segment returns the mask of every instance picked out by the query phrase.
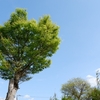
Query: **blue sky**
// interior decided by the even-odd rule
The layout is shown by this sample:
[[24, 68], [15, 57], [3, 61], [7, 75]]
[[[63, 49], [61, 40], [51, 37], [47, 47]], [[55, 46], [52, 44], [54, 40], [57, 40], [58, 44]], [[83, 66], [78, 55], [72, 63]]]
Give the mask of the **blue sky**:
[[[53, 22], [60, 26], [59, 38], [60, 37], [62, 41], [59, 50], [54, 54], [52, 58], [52, 62], [51, 66], [38, 74], [33, 75], [33, 79], [20, 85], [20, 89], [18, 90], [17, 95], [20, 95], [18, 100], [49, 100], [50, 96], [51, 97], [55, 92], [60, 100], [61, 95], [62, 95], [60, 91], [62, 85], [70, 79], [77, 77], [80, 77], [89, 81], [93, 86], [95, 83], [95, 70], [99, 68], [100, 66], [100, 0], [0, 0], [0, 24], [2, 24], [8, 20], [10, 16], [11, 13], [17, 8], [24, 8], [27, 10], [28, 14], [28, 18], [31, 19], [33, 18], [37, 20], [44, 15], [50, 15]], [[0, 80], [0, 98], [5, 98], [7, 90], [8, 82], [1, 79]]]

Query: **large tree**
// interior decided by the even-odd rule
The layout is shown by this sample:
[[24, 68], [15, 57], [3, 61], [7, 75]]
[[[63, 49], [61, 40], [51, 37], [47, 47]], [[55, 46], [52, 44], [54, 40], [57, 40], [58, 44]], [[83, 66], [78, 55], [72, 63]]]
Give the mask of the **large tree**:
[[59, 46], [60, 40], [58, 36], [59, 28], [57, 25], [52, 22], [49, 16], [45, 16], [41, 18], [40, 19], [38, 22], [33, 19], [32, 20], [28, 20], [27, 15], [27, 13], [25, 9], [16, 9], [15, 12], [12, 13], [8, 21], [3, 24], [5, 25], [1, 25], [0, 28], [0, 77], [5, 80], [9, 80], [8, 90], [6, 98], [6, 100], [14, 100], [15, 95], [17, 91], [19, 88], [19, 83], [22, 82], [26, 81], [30, 79], [31, 79], [30, 74], [34, 74], [37, 73], [50, 66], [51, 62], [50, 57], [55, 53]]
[[89, 83], [86, 81], [80, 78], [75, 78], [70, 80], [66, 83], [64, 85], [63, 83], [61, 90], [65, 97], [66, 98], [70, 97], [74, 100], [88, 100], [87, 96], [89, 95], [87, 95], [91, 88]]

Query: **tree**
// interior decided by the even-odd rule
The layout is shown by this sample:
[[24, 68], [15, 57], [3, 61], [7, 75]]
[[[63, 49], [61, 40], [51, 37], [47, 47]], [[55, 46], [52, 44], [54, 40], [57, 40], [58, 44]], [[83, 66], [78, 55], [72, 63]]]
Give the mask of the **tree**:
[[12, 13], [9, 20], [2, 25], [0, 27], [0, 77], [5, 80], [9, 80], [8, 92], [7, 93], [6, 100], [14, 100], [14, 97], [16, 93], [19, 88], [19, 83], [27, 81], [31, 79], [30, 75], [33, 74], [37, 73], [50, 66], [51, 62], [50, 57], [55, 53], [58, 48], [60, 41], [59, 36], [58, 38], [59, 27], [51, 21], [50, 17], [48, 16], [46, 16], [42, 17], [37, 23], [33, 18], [32, 20], [28, 20], [27, 15], [27, 13], [25, 9], [16, 9], [15, 12]]
[[86, 81], [80, 78], [75, 78], [73, 79], [68, 81], [67, 83], [63, 84], [61, 90], [65, 97], [70, 97], [74, 100], [84, 100], [87, 94], [90, 89], [90, 84]]

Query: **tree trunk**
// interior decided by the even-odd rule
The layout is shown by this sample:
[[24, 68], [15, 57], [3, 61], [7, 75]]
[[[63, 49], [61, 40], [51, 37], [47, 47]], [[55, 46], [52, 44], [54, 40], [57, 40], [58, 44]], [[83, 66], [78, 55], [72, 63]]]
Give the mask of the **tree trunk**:
[[18, 81], [17, 83], [14, 79], [10, 79], [9, 82], [8, 91], [6, 97], [6, 99], [4, 100], [14, 100], [16, 93], [18, 89]]

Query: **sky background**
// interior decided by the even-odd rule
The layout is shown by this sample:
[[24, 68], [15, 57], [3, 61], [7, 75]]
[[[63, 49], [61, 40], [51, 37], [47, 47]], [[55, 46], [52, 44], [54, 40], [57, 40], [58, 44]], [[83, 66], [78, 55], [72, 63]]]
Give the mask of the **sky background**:
[[[59, 100], [62, 95], [60, 90], [62, 85], [63, 84], [67, 82], [69, 80], [73, 78], [79, 77], [88, 80], [91, 84], [92, 86], [96, 85], [95, 78], [96, 71], [100, 66], [100, 0], [0, 0], [0, 23], [1, 25], [9, 19], [12, 12], [14, 12], [16, 8], [24, 8], [27, 10], [28, 14], [28, 19], [32, 19], [33, 18], [37, 20], [41, 17], [45, 15], [49, 15], [51, 16], [51, 20], [59, 26], [60, 26], [59, 37], [62, 39], [59, 50], [55, 53], [51, 59], [52, 59], [52, 63], [50, 67], [44, 70], [38, 74], [33, 75], [33, 79], [27, 82], [20, 84], [20, 88], [17, 93], [17, 95], [21, 95], [22, 96], [18, 96], [18, 100], [47, 100], [51, 97], [56, 93]], [[4, 100], [1, 98], [5, 98], [7, 90], [8, 85], [8, 81], [3, 81], [5, 80], [0, 79], [0, 100]]]

